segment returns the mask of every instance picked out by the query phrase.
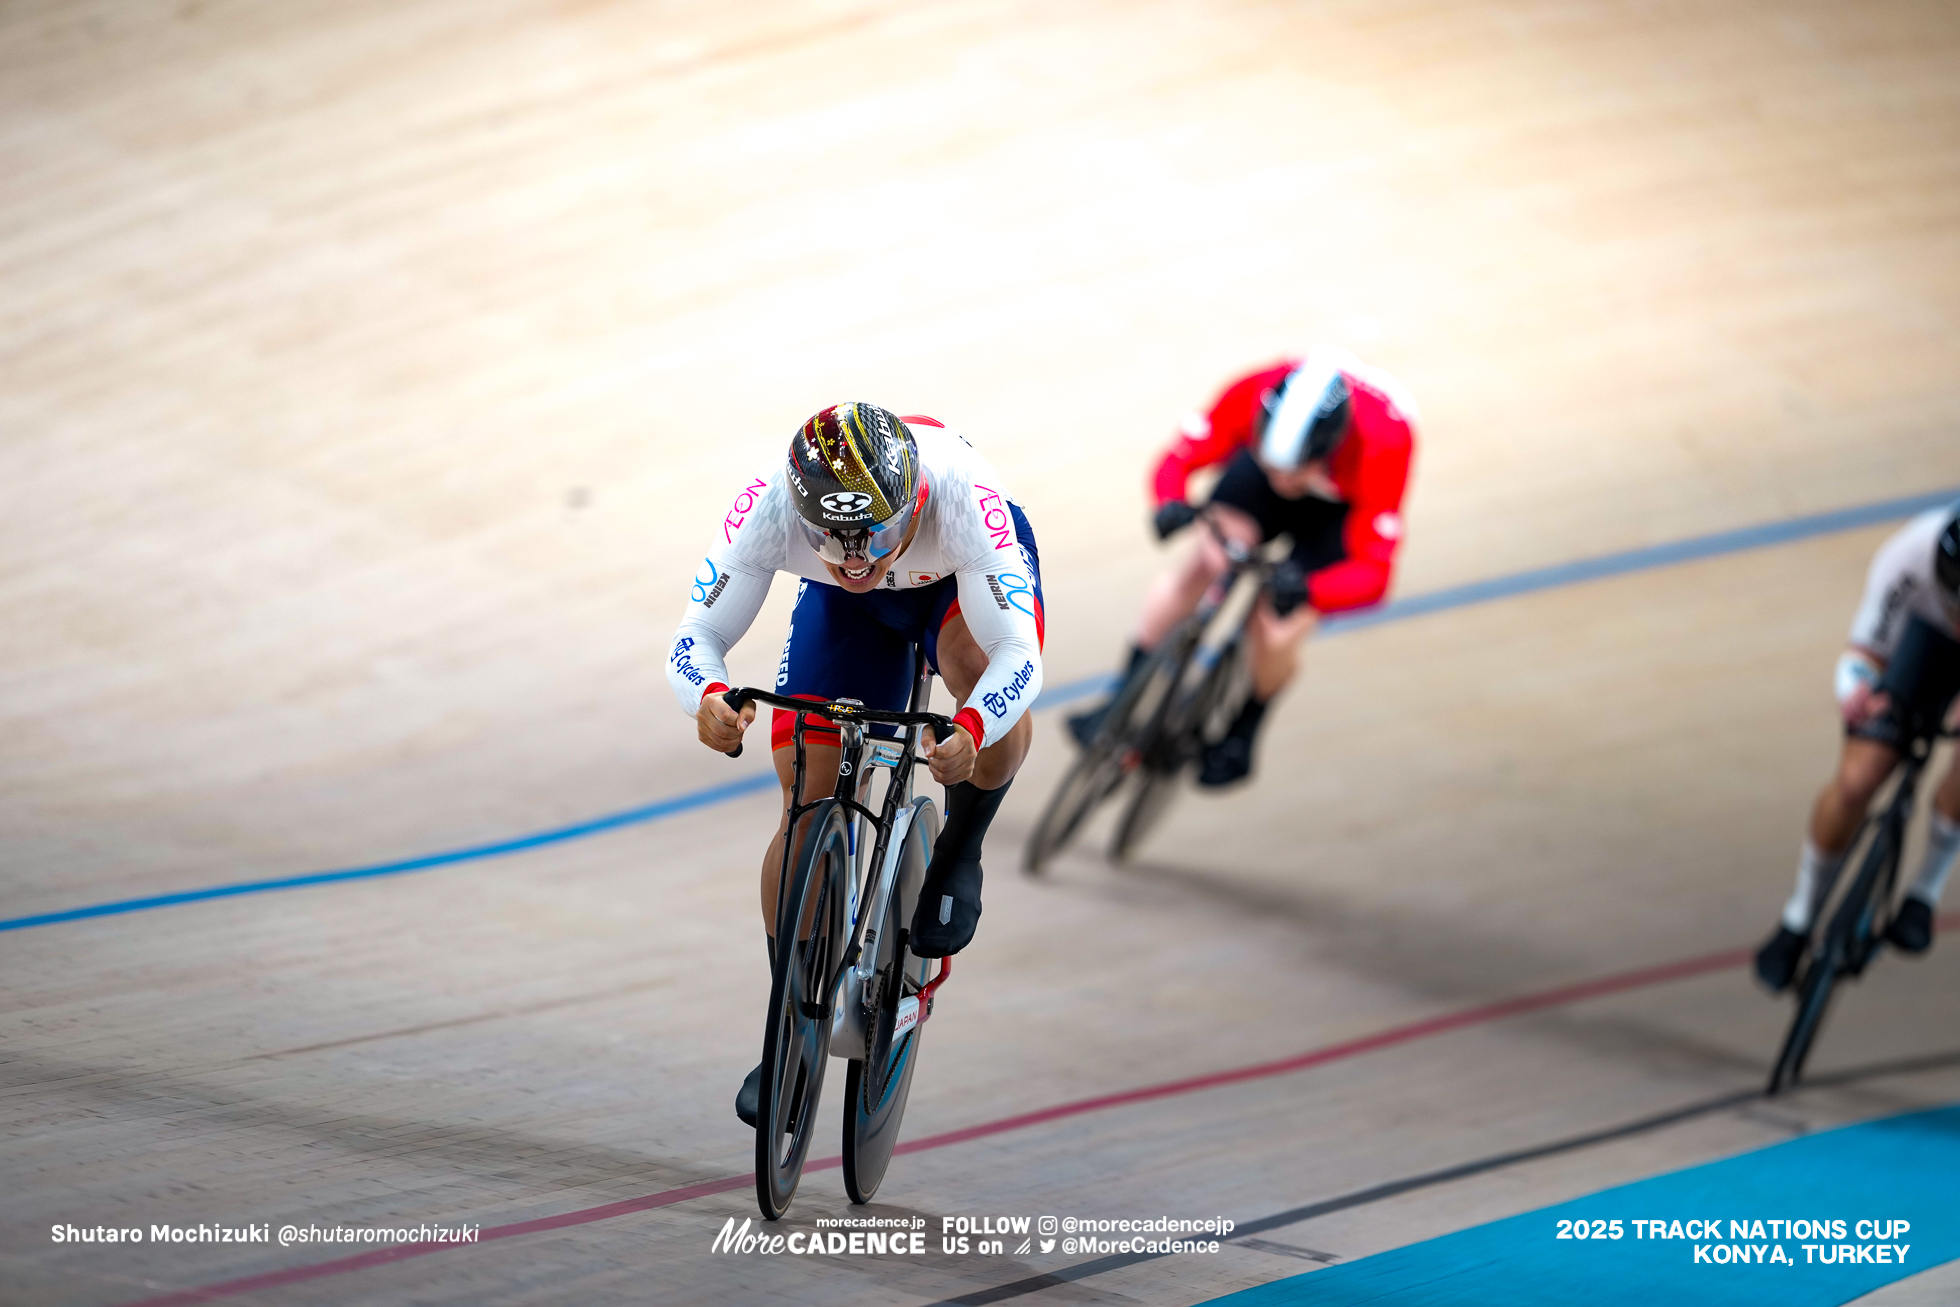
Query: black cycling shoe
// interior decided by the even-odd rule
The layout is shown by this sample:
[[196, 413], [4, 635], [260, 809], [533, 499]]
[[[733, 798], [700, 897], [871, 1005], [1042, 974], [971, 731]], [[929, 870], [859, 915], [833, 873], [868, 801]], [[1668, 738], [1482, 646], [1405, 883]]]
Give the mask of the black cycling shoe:
[[1918, 954], [1930, 948], [1934, 932], [1932, 907], [1922, 899], [1908, 895], [1888, 927], [1885, 939], [1903, 952]]
[[942, 873], [941, 860], [936, 858], [929, 868], [921, 889], [910, 932], [909, 947], [914, 955], [923, 958], [945, 957], [957, 954], [971, 942], [981, 913], [982, 868], [978, 859], [946, 858], [946, 870]]
[[1078, 745], [1085, 749], [1091, 746], [1114, 704], [1114, 699], [1098, 707], [1067, 717], [1067, 726]]
[[1252, 769], [1252, 741], [1233, 733], [1205, 750], [1197, 782], [1204, 787], [1224, 787], [1238, 782], [1248, 777]]
[[756, 1127], [759, 1111], [759, 1098], [760, 1080], [763, 1068], [759, 1063], [746, 1077], [737, 1095], [735, 1102], [736, 1113], [744, 1124], [752, 1128]]
[[1761, 946], [1755, 956], [1754, 964], [1757, 977], [1771, 992], [1781, 992], [1789, 987], [1808, 945], [1808, 934], [1793, 931], [1780, 924], [1777, 933]]

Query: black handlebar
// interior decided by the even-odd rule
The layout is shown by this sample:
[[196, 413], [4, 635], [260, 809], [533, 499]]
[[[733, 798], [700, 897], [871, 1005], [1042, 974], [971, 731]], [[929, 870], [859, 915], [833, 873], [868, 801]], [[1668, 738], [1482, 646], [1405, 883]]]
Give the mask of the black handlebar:
[[[797, 699], [743, 686], [723, 693], [724, 702], [739, 715], [750, 703], [764, 703], [791, 711], [816, 715], [832, 721], [905, 726], [926, 726], [932, 733], [936, 745], [949, 738], [955, 728], [952, 720], [939, 714], [873, 709], [854, 703]], [[743, 745], [739, 744], [726, 755], [732, 758], [741, 757]]]

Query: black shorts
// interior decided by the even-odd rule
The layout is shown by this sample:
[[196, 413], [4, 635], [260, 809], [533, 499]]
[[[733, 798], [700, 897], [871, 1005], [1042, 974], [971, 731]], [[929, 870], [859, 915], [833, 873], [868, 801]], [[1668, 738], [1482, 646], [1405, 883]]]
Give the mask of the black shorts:
[[1212, 492], [1211, 502], [1230, 505], [1250, 515], [1259, 525], [1265, 543], [1287, 534], [1292, 540], [1291, 557], [1309, 574], [1346, 559], [1344, 528], [1350, 505], [1313, 496], [1290, 499], [1277, 495], [1250, 450], [1241, 448]]
[[1914, 737], [1935, 735], [1960, 688], [1960, 643], [1916, 616], [1911, 616], [1879, 682], [1878, 691], [1889, 696], [1888, 708], [1859, 725], [1846, 727], [1846, 736], [1880, 742], [1902, 752]]

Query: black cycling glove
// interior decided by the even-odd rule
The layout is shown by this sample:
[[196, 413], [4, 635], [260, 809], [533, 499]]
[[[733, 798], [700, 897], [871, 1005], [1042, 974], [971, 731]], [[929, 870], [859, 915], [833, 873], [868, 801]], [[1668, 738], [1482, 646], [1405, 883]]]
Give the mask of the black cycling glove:
[[1286, 558], [1275, 566], [1270, 583], [1270, 588], [1275, 614], [1285, 618], [1309, 599], [1309, 590], [1306, 574], [1300, 563], [1292, 558]]
[[1154, 518], [1154, 526], [1160, 540], [1166, 539], [1195, 520], [1199, 511], [1182, 499], [1167, 501], [1157, 509]]

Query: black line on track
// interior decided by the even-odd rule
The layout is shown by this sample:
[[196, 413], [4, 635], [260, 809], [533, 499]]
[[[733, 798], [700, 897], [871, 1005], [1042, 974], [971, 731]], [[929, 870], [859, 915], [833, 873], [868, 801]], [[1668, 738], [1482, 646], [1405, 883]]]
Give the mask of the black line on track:
[[[1760, 1088], [1734, 1091], [1622, 1124], [1536, 1146], [1497, 1154], [1293, 1208], [1237, 1226], [1224, 1242], [1233, 1242], [1306, 1220], [1499, 1169], [1644, 1133], [1722, 1110], [1766, 1099]], [[1130, 1253], [1113, 1255], [955, 1297], [935, 1301], [926, 1307], [981, 1307], [1082, 1280], [1106, 1272], [1172, 1255], [1165, 1253]], [[1840, 1086], [1871, 1078], [1960, 1065], [1960, 1050], [1950, 1052], [1874, 1064], [1806, 1078], [1795, 1088]]]

